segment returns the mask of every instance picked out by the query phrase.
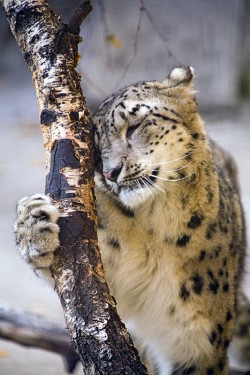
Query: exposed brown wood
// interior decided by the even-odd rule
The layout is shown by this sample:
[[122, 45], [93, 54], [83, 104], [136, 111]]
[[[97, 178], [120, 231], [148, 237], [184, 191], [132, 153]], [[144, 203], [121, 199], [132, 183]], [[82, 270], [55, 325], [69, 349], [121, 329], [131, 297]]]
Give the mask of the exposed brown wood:
[[[61, 214], [59, 221], [61, 246], [58, 250], [53, 268], [53, 275], [73, 344], [80, 358], [85, 374], [107, 374], [112, 375], [131, 374], [146, 374], [146, 369], [142, 364], [124, 325], [117, 314], [114, 300], [110, 295], [105, 279], [98, 246], [96, 229], [97, 215], [95, 204], [93, 174], [93, 142], [91, 121], [81, 89], [79, 76], [75, 69], [78, 61], [78, 44], [81, 39], [77, 34], [71, 32], [60, 20], [44, 0], [1, 0], [13, 33], [23, 53], [31, 73], [37, 97], [46, 157], [46, 194], [50, 195], [55, 205], [59, 207]], [[74, 23], [79, 25], [79, 17]]]

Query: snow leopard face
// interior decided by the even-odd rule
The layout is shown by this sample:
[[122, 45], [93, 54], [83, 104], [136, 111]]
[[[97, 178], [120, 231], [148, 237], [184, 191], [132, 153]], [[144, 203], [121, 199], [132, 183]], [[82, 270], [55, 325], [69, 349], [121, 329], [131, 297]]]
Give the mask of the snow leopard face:
[[97, 155], [96, 182], [97, 189], [101, 189], [112, 195], [124, 205], [131, 208], [142, 204], [145, 200], [152, 199], [163, 192], [167, 191], [169, 184], [179, 181], [187, 182], [193, 177], [195, 170], [194, 152], [197, 147], [196, 143], [202, 140], [204, 131], [196, 111], [196, 104], [193, 96], [192, 81], [194, 73], [192, 68], [175, 68], [163, 82], [152, 81], [139, 83], [126, 87], [104, 101], [96, 111], [93, 118], [95, 126], [95, 139]]

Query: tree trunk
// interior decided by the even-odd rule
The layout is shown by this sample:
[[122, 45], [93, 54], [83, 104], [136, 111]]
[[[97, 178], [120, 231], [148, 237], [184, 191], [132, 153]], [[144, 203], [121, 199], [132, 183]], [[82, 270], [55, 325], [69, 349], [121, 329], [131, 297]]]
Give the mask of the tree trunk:
[[59, 207], [61, 214], [59, 221], [61, 245], [57, 252], [52, 272], [64, 312], [66, 323], [69, 329], [73, 344], [79, 356], [86, 375], [97, 374], [119, 375], [124, 374], [146, 374], [146, 368], [140, 363], [138, 355], [127, 332], [116, 311], [114, 299], [110, 295], [105, 279], [98, 246], [96, 229], [97, 215], [95, 204], [93, 174], [93, 142], [91, 120], [80, 85], [80, 78], [75, 69], [78, 61], [79, 26], [84, 17], [89, 11], [89, 2], [77, 11], [68, 25], [63, 24], [50, 8], [44, 0], [1, 0], [13, 33], [23, 53], [31, 73], [37, 97], [46, 158], [46, 194], [50, 195], [55, 205]]

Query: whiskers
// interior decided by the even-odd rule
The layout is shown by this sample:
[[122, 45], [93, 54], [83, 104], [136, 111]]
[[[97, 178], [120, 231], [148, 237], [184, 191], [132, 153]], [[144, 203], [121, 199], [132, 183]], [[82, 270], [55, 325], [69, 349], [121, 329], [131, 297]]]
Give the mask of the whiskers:
[[[186, 164], [182, 166], [170, 169], [164, 167], [164, 165], [183, 160], [194, 153], [196, 151], [192, 151], [182, 157], [169, 161], [152, 164], [148, 164], [145, 169], [143, 168], [137, 172], [137, 177], [133, 176], [127, 176], [127, 182], [134, 183], [140, 193], [141, 197], [147, 200], [149, 195], [154, 198], [160, 193], [166, 194], [167, 187], [165, 188], [163, 181], [170, 182], [176, 182], [181, 181], [187, 179], [196, 173], [195, 165], [193, 161], [186, 162]], [[176, 179], [174, 177], [175, 175], [170, 175], [170, 173], [176, 173]], [[156, 169], [149, 169], [153, 166]], [[158, 175], [160, 171], [161, 176]], [[166, 173], [169, 174], [164, 177]]]
[[[191, 163], [192, 165], [192, 161], [183, 166], [176, 169], [164, 170], [166, 171], [162, 170], [161, 171], [161, 172], [168, 173], [181, 171], [182, 170], [189, 166]], [[156, 171], [159, 169], [155, 169], [153, 170], [152, 171], [152, 172]]]
[[189, 173], [189, 174], [182, 177], [176, 179], [172, 178], [171, 179], [169, 178], [164, 178], [159, 176], [155, 176], [151, 174], [149, 176], [162, 180], [171, 182], [175, 182], [180, 181], [186, 179], [191, 176], [195, 174], [194, 170], [193, 172]]
[[156, 178], [154, 175], [151, 174], [147, 176], [144, 176], [144, 178], [148, 184], [149, 184], [154, 188], [155, 188], [164, 193], [165, 193], [165, 190], [156, 183], [149, 178], [149, 176]]
[[[140, 187], [142, 182], [143, 186], [144, 185], [149, 192], [150, 194], [153, 198], [155, 197], [155, 193], [153, 189], [151, 187], [146, 180], [143, 179], [145, 178], [141, 178], [139, 181]], [[144, 191], [145, 190], [141, 187], [142, 190], [145, 197]]]
[[142, 183], [150, 192], [152, 196], [153, 195], [157, 194], [157, 190], [164, 194], [167, 192], [166, 191], [163, 186], [159, 185], [156, 181], [178, 182], [189, 178], [190, 177], [195, 174], [195, 170], [191, 171], [191, 172], [184, 175], [182, 171], [188, 168], [188, 166], [190, 171], [190, 166], [194, 163], [191, 161], [183, 166], [175, 169], [163, 170], [161, 170], [161, 173], [169, 173], [174, 172], [176, 173], [181, 172], [178, 178], [157, 176], [159, 175], [157, 173], [153, 175], [153, 172], [158, 172], [158, 169], [151, 170], [150, 173], [139, 178], [138, 181], [140, 181], [140, 187]]
[[148, 166], [153, 166], [157, 165], [157, 166], [165, 164], [169, 164], [175, 162], [185, 159], [190, 156], [197, 151], [194, 150], [193, 151], [189, 151], [191, 152], [187, 154], [182, 157], [175, 159], [164, 162], [161, 162], [152, 164], [148, 164]]

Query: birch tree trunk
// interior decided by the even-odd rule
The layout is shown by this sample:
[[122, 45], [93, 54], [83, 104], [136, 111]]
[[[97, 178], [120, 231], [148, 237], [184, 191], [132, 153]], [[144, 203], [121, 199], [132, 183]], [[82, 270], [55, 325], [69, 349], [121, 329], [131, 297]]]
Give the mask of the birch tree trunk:
[[12, 31], [23, 53], [31, 73], [37, 97], [46, 158], [46, 194], [50, 195], [55, 205], [60, 208], [61, 216], [59, 220], [61, 245], [57, 252], [53, 270], [53, 275], [73, 344], [80, 358], [85, 374], [105, 374], [109, 375], [136, 374], [147, 374], [144, 366], [140, 363], [138, 355], [127, 332], [116, 311], [114, 299], [110, 295], [104, 276], [98, 245], [96, 229], [97, 215], [95, 204], [93, 174], [93, 141], [90, 116], [81, 89], [79, 76], [75, 69], [78, 61], [78, 44], [81, 40], [78, 34], [81, 21], [89, 11], [89, 1], [77, 11], [68, 25], [63, 24], [50, 8], [44, 0], [1, 0]]

